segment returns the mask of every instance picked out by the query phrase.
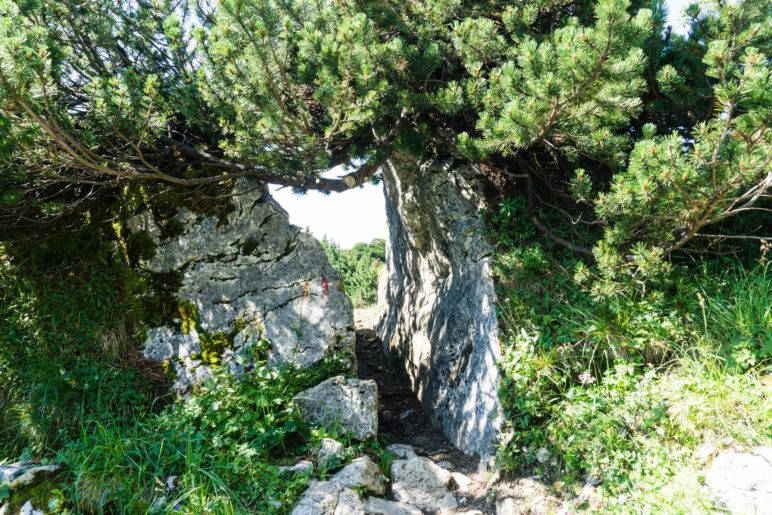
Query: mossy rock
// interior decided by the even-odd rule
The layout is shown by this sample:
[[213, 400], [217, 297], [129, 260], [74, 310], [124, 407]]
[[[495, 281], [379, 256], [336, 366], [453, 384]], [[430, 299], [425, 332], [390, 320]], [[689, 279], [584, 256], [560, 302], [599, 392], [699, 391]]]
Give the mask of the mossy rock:
[[59, 465], [30, 465], [25, 471], [13, 480], [0, 483], [0, 505], [10, 510], [6, 513], [16, 513], [28, 502], [36, 509], [46, 512], [50, 512], [49, 506], [61, 506], [64, 502], [64, 496], [62, 492], [62, 486], [64, 479], [64, 471]]

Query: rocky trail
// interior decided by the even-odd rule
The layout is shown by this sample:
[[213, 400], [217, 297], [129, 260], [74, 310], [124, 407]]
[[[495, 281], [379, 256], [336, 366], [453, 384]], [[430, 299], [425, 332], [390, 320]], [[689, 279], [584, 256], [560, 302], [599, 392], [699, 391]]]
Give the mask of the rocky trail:
[[[388, 360], [381, 341], [374, 329], [377, 316], [372, 310], [355, 310], [356, 328], [357, 380], [349, 380], [348, 386], [365, 384], [378, 385], [378, 439], [393, 456], [393, 462], [377, 465], [377, 457], [363, 456], [346, 465], [325, 481], [313, 481], [292, 511], [292, 515], [488, 515], [544, 514], [553, 512], [544, 485], [532, 479], [504, 481], [479, 458], [462, 453], [434, 427], [410, 388], [409, 380], [403, 371]], [[336, 442], [331, 441], [328, 446], [332, 449]]]
[[377, 314], [368, 310], [355, 310], [356, 330], [357, 378], [364, 380], [373, 380], [377, 383], [379, 403], [378, 412], [379, 438], [396, 457], [392, 466], [391, 493], [385, 496], [399, 502], [393, 505], [373, 500], [365, 503], [365, 513], [464, 513], [469, 514], [496, 513], [486, 498], [489, 476], [479, 458], [461, 453], [434, 427], [410, 388], [409, 379], [384, 353], [383, 345], [374, 328]]

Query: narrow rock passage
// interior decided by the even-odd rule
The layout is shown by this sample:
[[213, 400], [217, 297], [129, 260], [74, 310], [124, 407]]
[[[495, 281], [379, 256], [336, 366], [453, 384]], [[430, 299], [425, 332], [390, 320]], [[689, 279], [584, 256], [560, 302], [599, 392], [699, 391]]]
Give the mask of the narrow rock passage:
[[392, 363], [388, 361], [383, 349], [381, 341], [374, 330], [370, 328], [357, 328], [356, 349], [358, 364], [357, 376], [361, 379], [373, 379], [378, 383], [379, 403], [379, 434], [390, 444], [406, 444], [415, 448], [418, 455], [427, 457], [436, 462], [449, 462], [458, 470], [466, 473], [476, 471], [479, 459], [465, 455], [459, 451], [431, 425], [430, 421], [410, 388], [407, 376]]
[[[386, 445], [409, 445], [417, 456], [427, 458], [437, 466], [452, 473], [453, 479], [449, 485], [441, 487], [453, 489], [453, 508], [435, 510], [418, 504], [424, 513], [462, 513], [469, 514], [492, 513], [485, 499], [486, 474], [478, 470], [479, 458], [466, 455], [455, 448], [431, 423], [411, 389], [406, 374], [389, 361], [383, 349], [383, 345], [372, 326], [373, 314], [358, 312], [357, 316], [356, 349], [358, 364], [357, 375], [359, 379], [374, 379], [378, 385], [379, 403], [379, 436]], [[433, 503], [441, 492], [427, 492]], [[413, 497], [422, 493], [413, 491], [402, 496]], [[408, 456], [396, 456], [402, 460]], [[395, 490], [395, 498], [400, 497]], [[397, 483], [393, 487], [400, 488]]]

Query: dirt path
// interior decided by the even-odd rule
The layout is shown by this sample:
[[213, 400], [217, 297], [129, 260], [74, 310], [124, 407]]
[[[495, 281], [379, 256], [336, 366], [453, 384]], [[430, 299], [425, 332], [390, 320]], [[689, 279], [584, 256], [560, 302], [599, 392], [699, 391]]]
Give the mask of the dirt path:
[[363, 328], [357, 330], [357, 341], [356, 348], [358, 363], [358, 378], [363, 379], [373, 379], [378, 383], [379, 401], [379, 432], [388, 444], [398, 443], [412, 445], [418, 454], [428, 457], [435, 462], [450, 462], [455, 469], [465, 473], [476, 471], [479, 459], [467, 456], [459, 451], [437, 430], [432, 425], [409, 386], [409, 381], [406, 375], [388, 362], [383, 351], [382, 343], [373, 329]]
[[[501, 482], [489, 472], [479, 469], [479, 458], [465, 455], [457, 449], [433, 426], [409, 386], [409, 379], [398, 365], [389, 361], [374, 327], [378, 315], [372, 310], [357, 309], [355, 313], [356, 321], [356, 351], [358, 363], [357, 376], [361, 379], [374, 379], [378, 385], [379, 401], [379, 436], [385, 444], [406, 444], [412, 446], [416, 454], [428, 458], [440, 467], [452, 471], [459, 472], [468, 478], [464, 488], [455, 492], [459, 506], [451, 510], [440, 510], [445, 514], [484, 515], [498, 512], [515, 514], [524, 513], [542, 514], [551, 512], [544, 501], [546, 497], [543, 486], [530, 478]], [[494, 496], [509, 503], [505, 508], [497, 510], [497, 502], [488, 496], [491, 479], [496, 481]], [[423, 513], [435, 513], [426, 509]]]

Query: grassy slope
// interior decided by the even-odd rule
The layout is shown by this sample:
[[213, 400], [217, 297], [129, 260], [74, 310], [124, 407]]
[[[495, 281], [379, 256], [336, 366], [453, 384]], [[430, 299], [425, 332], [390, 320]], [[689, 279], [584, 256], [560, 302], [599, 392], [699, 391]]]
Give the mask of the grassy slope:
[[752, 265], [747, 271], [736, 261], [718, 271], [678, 267], [648, 290], [622, 289], [618, 295], [604, 297], [593, 290], [592, 272], [568, 255], [558, 260], [544, 252], [522, 220], [505, 206], [491, 217], [491, 237], [501, 245], [495, 264], [498, 286], [500, 318], [505, 329], [501, 395], [507, 422], [505, 441], [498, 456], [503, 466], [514, 473], [541, 473], [565, 491], [578, 490], [589, 475], [602, 479], [597, 495], [580, 509], [601, 512], [703, 513], [710, 509], [710, 500], [700, 494], [700, 463], [694, 459], [694, 450], [703, 444], [715, 446], [772, 444], [772, 390], [768, 387], [772, 349], [772, 265]]

